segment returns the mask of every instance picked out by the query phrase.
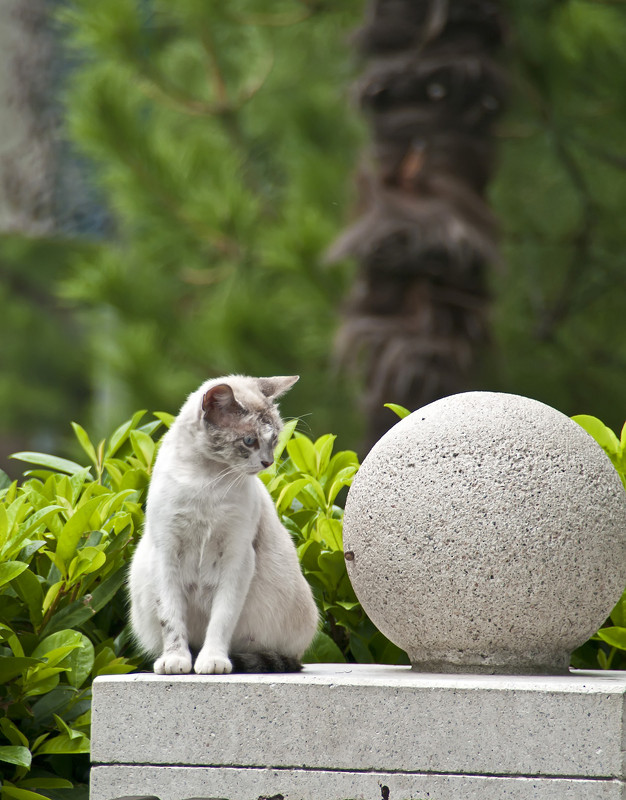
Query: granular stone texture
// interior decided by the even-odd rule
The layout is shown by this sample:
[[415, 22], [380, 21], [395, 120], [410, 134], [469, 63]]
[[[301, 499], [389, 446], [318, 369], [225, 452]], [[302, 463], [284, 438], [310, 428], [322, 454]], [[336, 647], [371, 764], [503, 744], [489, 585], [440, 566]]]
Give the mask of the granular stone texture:
[[434, 672], [557, 673], [566, 671], [570, 654], [602, 625], [626, 584], [626, 493], [612, 464], [597, 443], [572, 420], [542, 403], [520, 396], [483, 392], [470, 392], [445, 398], [418, 410], [392, 428], [372, 449], [356, 477], [347, 500], [344, 522], [344, 548], [348, 572], [356, 593], [371, 619], [392, 641], [407, 651], [414, 669]]
[[306, 664], [302, 673], [279, 674], [177, 675], [144, 674], [99, 676], [93, 686], [90, 800], [152, 795], [164, 800], [199, 798], [313, 800], [618, 800], [626, 800], [623, 745], [626, 731], [626, 672], [597, 671], [545, 676], [430, 674], [395, 665], [345, 664]]

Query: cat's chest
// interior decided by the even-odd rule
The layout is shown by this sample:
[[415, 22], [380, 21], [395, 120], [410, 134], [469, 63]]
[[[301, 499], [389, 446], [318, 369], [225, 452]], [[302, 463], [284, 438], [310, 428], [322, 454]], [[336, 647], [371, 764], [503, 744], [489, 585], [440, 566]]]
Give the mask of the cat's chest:
[[223, 549], [225, 540], [236, 538], [242, 540], [254, 538], [260, 513], [260, 502], [253, 483], [247, 482], [243, 485], [235, 487], [194, 484], [181, 486], [176, 494], [172, 509], [173, 515], [172, 526], [175, 537], [188, 546], [217, 547]]
[[224, 497], [215, 492], [205, 493], [194, 493], [185, 503], [183, 496], [179, 494], [179, 504], [175, 514], [174, 535], [175, 555], [187, 593], [191, 598], [197, 593], [206, 598], [212, 587], [217, 585], [225, 564], [239, 560], [251, 546], [258, 526], [259, 504], [254, 495], [246, 491], [239, 491], [236, 496]]

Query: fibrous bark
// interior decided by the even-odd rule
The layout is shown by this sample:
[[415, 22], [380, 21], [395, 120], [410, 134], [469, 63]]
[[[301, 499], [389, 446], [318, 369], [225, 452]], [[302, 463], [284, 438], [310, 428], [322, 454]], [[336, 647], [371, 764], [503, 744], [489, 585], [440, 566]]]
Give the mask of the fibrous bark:
[[395, 421], [383, 403], [394, 402], [414, 409], [438, 398], [468, 388], [478, 352], [488, 339], [486, 274], [496, 257], [496, 226], [484, 195], [495, 162], [492, 127], [504, 103], [505, 84], [495, 56], [505, 33], [498, 3], [491, 0], [371, 0], [365, 23], [355, 37], [367, 64], [355, 91], [372, 130], [370, 161], [359, 176], [360, 206], [358, 219], [331, 248], [330, 260], [354, 257], [359, 268], [346, 304], [344, 320], [337, 342], [340, 361], [361, 371], [365, 382], [365, 409], [368, 424], [367, 445], [371, 446]]

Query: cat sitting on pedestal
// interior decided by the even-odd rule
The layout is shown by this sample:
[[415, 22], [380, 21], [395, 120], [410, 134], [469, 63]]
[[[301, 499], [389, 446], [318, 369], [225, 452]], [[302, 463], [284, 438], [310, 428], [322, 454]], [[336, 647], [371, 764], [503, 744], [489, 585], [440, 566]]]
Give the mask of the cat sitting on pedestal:
[[132, 560], [130, 575], [131, 621], [134, 634], [144, 650], [156, 657], [154, 672], [164, 674], [190, 673], [193, 664], [195, 673], [264, 672], [301, 670], [300, 658], [315, 634], [318, 618], [310, 587], [303, 577], [291, 537], [280, 522], [270, 496], [257, 473], [273, 464], [273, 453], [282, 424], [275, 401], [298, 380], [298, 376], [262, 378], [231, 376], [207, 381], [187, 399], [162, 442], [154, 467], [148, 494], [145, 529]]

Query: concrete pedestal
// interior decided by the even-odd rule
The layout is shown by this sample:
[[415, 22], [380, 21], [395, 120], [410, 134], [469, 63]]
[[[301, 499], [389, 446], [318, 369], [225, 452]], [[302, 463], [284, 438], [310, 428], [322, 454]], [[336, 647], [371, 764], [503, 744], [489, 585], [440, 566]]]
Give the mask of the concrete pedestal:
[[626, 800], [624, 765], [626, 672], [591, 672], [549, 677], [421, 674], [404, 667], [357, 665], [311, 665], [297, 675], [163, 676], [147, 674], [98, 678], [94, 683], [91, 800], [108, 800], [126, 795], [156, 795], [162, 800], [181, 800], [194, 797], [251, 800], [282, 797], [286, 800], [509, 800]]

